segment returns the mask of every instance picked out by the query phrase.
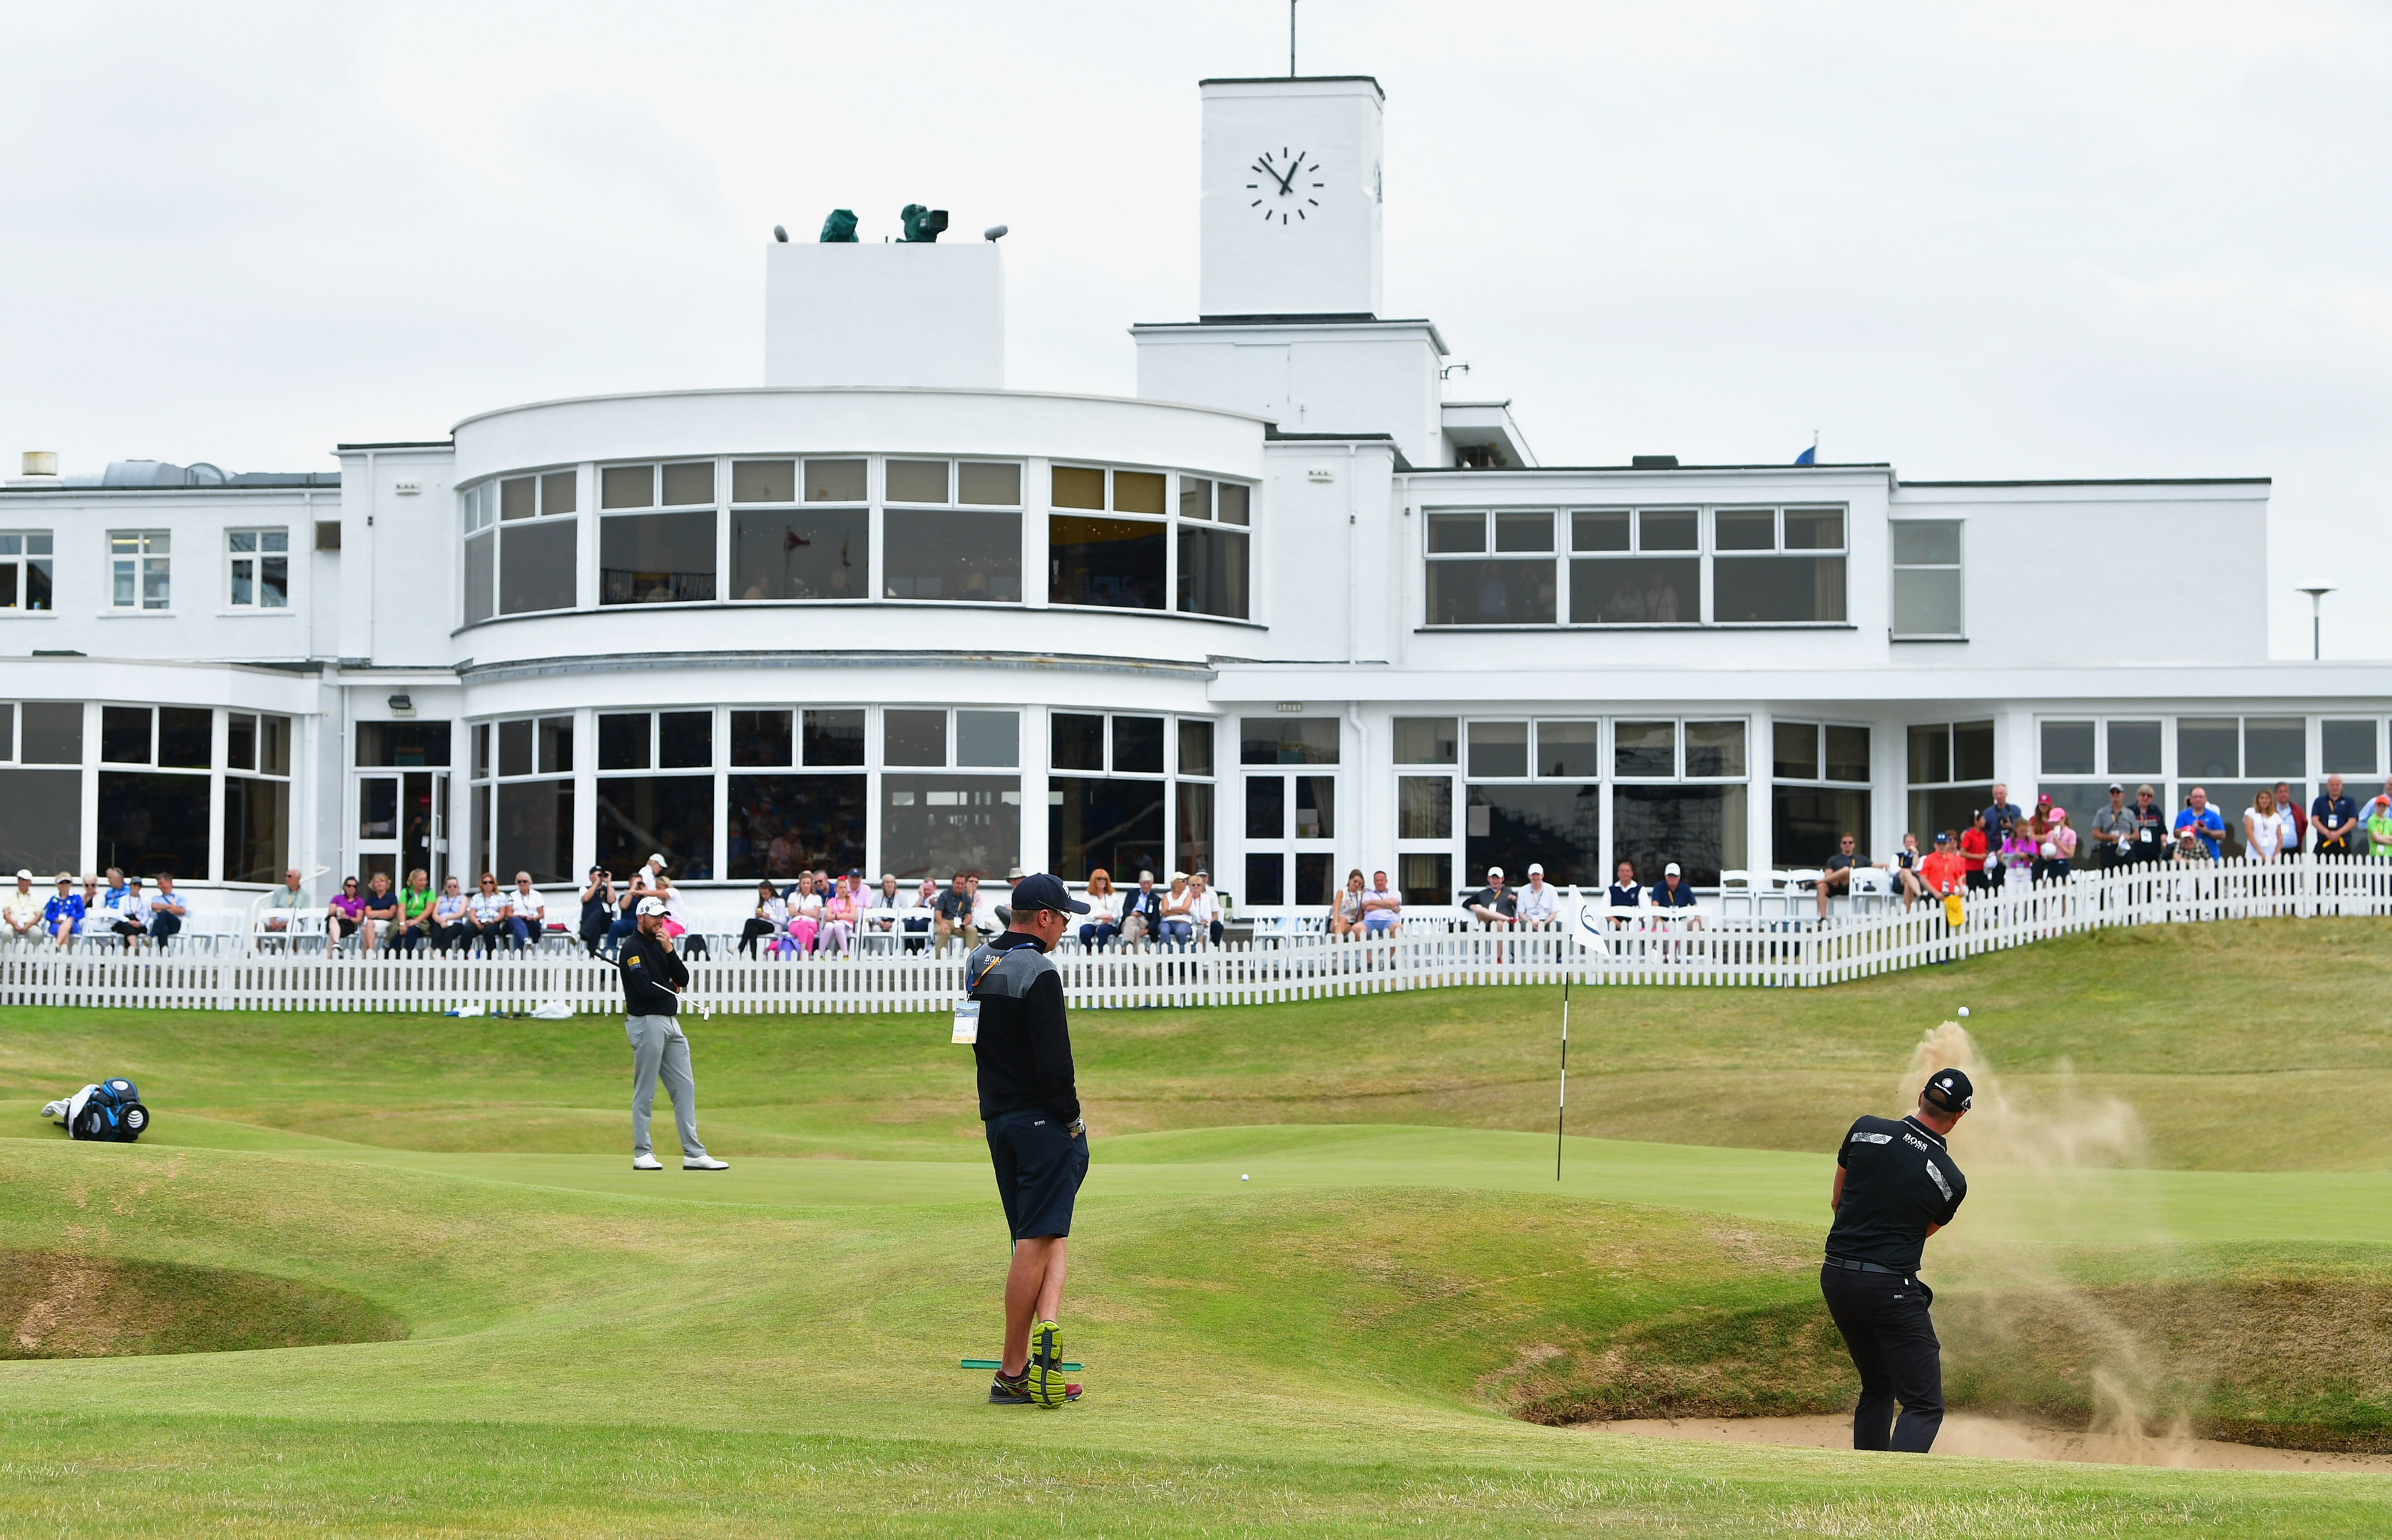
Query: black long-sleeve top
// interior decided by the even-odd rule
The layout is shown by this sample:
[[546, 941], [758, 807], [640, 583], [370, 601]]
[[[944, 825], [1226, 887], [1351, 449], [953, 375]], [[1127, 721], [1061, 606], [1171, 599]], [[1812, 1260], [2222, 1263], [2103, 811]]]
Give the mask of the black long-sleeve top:
[[686, 986], [690, 977], [679, 954], [665, 946], [661, 938], [637, 932], [626, 938], [618, 960], [629, 1016], [677, 1016], [679, 1000], [676, 989]]
[[1008, 930], [972, 951], [965, 965], [968, 994], [981, 1007], [975, 1055], [982, 1120], [1013, 1111], [1041, 1109], [1066, 1125], [1081, 1117], [1064, 997], [1059, 972], [1034, 936]]

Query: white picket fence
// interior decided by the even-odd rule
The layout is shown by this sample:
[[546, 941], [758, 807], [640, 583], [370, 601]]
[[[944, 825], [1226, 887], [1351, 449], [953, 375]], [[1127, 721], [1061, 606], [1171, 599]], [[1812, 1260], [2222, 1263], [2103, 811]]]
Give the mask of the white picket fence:
[[[2147, 867], [1970, 898], [1956, 928], [1935, 903], [1866, 916], [1687, 922], [1639, 911], [1591, 950], [1561, 929], [1524, 933], [1442, 930], [1365, 939], [1299, 934], [1188, 951], [1065, 951], [1057, 955], [1070, 1003], [1083, 1009], [1248, 1004], [1437, 988], [1547, 984], [1708, 986], [1820, 987], [2104, 927], [2276, 917], [2392, 916], [2392, 860], [2303, 858], [2277, 862]], [[132, 955], [26, 949], [0, 951], [0, 1005], [286, 1011], [436, 1012], [473, 1006], [497, 1014], [558, 1002], [577, 1012], [618, 1012], [621, 990], [613, 966], [573, 956], [421, 957]], [[962, 955], [953, 953], [751, 961], [741, 958], [692, 962], [691, 999], [730, 1014], [903, 1012], [948, 1010], [962, 989]]]

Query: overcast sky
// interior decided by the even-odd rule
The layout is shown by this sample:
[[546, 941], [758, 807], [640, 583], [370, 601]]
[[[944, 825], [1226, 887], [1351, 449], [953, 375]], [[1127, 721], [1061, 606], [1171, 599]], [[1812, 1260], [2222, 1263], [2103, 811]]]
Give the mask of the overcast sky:
[[[2307, 583], [2327, 583], [2326, 654], [2392, 657], [2392, 518], [2379, 465], [2392, 391], [2392, 9], [2373, 5], [1558, 5], [1302, 0], [1302, 70], [1375, 74], [1386, 90], [1387, 310], [1434, 318], [1471, 372], [1461, 394], [1505, 395], [1546, 463], [1616, 463], [1639, 451], [1709, 462], [1789, 459], [1819, 433], [1824, 459], [1892, 461], [1906, 477], [2274, 476], [2269, 584], [2278, 655], [2307, 654]], [[776, 221], [803, 239], [839, 204], [885, 235], [908, 201], [950, 208], [959, 233], [1007, 221], [1011, 384], [1128, 394], [1135, 386], [1127, 324], [1194, 315], [1199, 77], [1286, 70], [1285, 1], [1015, 3], [221, 5], [0, 6], [0, 453], [55, 448], [71, 472], [136, 456], [251, 470], [327, 469], [334, 442], [442, 437], [460, 416], [520, 400], [616, 390], [761, 382], [761, 248]], [[2168, 602], [2165, 561], [2256, 562], [2259, 550], [2106, 549], [2091, 527], [2080, 550], [2017, 552], [2020, 583], [2075, 585], [2088, 604]]]

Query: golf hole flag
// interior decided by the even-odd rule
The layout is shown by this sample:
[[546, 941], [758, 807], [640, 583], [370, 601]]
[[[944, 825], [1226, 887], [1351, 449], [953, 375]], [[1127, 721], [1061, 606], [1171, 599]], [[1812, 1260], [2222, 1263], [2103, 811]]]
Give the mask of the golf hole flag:
[[1572, 890], [1572, 901], [1566, 923], [1577, 944], [1600, 954], [1607, 951], [1605, 932], [1606, 905], [1584, 899], [1574, 886]]
[[[1577, 945], [1600, 954], [1606, 952], [1604, 906], [1588, 900], [1574, 885], [1564, 921]], [[1555, 1181], [1562, 1179], [1563, 1140], [1566, 1098], [1566, 1069], [1570, 994], [1575, 970], [1565, 971], [1565, 990], [1562, 1008], [1560, 1066], [1557, 1094]]]

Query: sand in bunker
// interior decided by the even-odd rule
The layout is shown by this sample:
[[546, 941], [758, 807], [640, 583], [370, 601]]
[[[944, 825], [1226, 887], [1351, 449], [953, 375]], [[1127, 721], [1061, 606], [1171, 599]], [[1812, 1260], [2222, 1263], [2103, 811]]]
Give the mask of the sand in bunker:
[[[2392, 1455], [2351, 1454], [2273, 1448], [2179, 1437], [2142, 1437], [2079, 1432], [1969, 1414], [1949, 1414], [1933, 1448], [1936, 1455], [2226, 1469], [2392, 1472]], [[1852, 1428], [1849, 1416], [1823, 1415], [1783, 1417], [1639, 1419], [1581, 1425], [1586, 1430], [1611, 1434], [1850, 1450]]]

